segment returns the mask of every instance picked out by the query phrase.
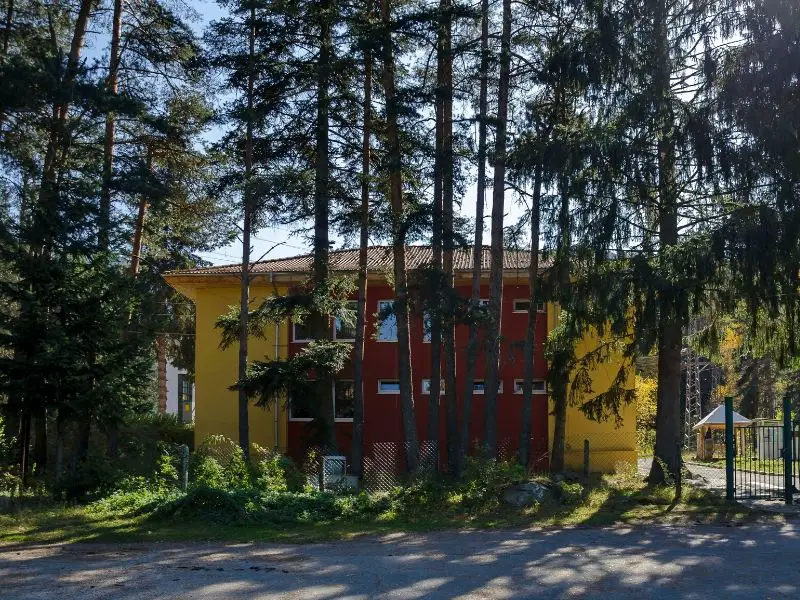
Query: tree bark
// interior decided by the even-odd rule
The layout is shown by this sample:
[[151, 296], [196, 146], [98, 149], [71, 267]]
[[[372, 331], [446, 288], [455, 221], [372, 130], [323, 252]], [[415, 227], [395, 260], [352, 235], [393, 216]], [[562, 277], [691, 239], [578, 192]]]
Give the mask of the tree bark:
[[444, 31], [444, 20], [441, 12], [444, 0], [439, 5], [439, 14], [437, 18], [437, 36], [436, 43], [437, 71], [436, 84], [434, 92], [435, 114], [434, 196], [432, 215], [432, 237], [433, 273], [435, 277], [433, 288], [427, 295], [429, 299], [428, 316], [430, 327], [431, 357], [431, 373], [429, 393], [428, 424], [427, 440], [437, 449], [436, 469], [439, 464], [439, 413], [441, 398], [441, 379], [443, 296], [441, 288], [443, 275], [442, 264], [442, 213], [444, 168], [443, 141], [444, 129], [443, 125]]
[[[113, 111], [108, 111], [106, 115], [104, 152], [103, 159], [103, 176], [100, 199], [99, 214], [99, 245], [101, 249], [108, 250], [109, 246], [111, 221], [111, 182], [113, 175], [113, 160], [115, 141], [115, 115]], [[122, 0], [114, 0], [111, 45], [109, 60], [109, 70], [106, 83], [107, 92], [115, 96], [118, 92], [118, 77], [120, 58], [120, 47], [122, 12]]]
[[[313, 263], [314, 285], [319, 287], [325, 284], [329, 275], [329, 210], [330, 168], [329, 145], [330, 73], [333, 50], [330, 14], [331, 6], [330, 0], [324, 0], [320, 6], [320, 45], [317, 74], [316, 161], [315, 170], [314, 215], [314, 258]], [[316, 418], [322, 438], [323, 445], [327, 451], [335, 452], [337, 447], [335, 431], [335, 416], [333, 410], [332, 385], [330, 376], [319, 374], [316, 383], [318, 402]], [[332, 331], [328, 315], [314, 314], [309, 318], [314, 340], [332, 339]]]
[[507, 128], [511, 51], [511, 0], [503, 0], [503, 19], [501, 39], [500, 68], [498, 87], [498, 107], [496, 123], [496, 133], [491, 238], [491, 251], [489, 312], [490, 316], [487, 337], [485, 393], [485, 428], [484, 441], [486, 455], [491, 458], [497, 457], [497, 399], [499, 380], [501, 323], [503, 291], [504, 225], [504, 200], [507, 144]]
[[540, 213], [542, 178], [542, 165], [537, 165], [534, 176], [534, 186], [530, 217], [531, 233], [530, 250], [531, 255], [528, 273], [529, 301], [528, 318], [524, 349], [524, 366], [523, 401], [518, 456], [521, 465], [529, 467], [532, 422], [534, 365], [535, 357], [536, 329], [538, 316], [537, 305], [537, 289], [539, 262]]
[[[364, 376], [364, 350], [366, 319], [368, 273], [368, 256], [370, 213], [370, 176], [372, 109], [372, 49], [365, 43], [364, 57], [364, 83], [362, 148], [361, 201], [358, 282], [358, 299], [355, 344], [354, 379], [354, 406], [351, 468], [354, 475], [361, 478], [363, 474], [364, 398], [363, 380]], [[372, 15], [371, 0], [366, 1], [366, 19], [371, 20]]]
[[418, 471], [419, 461], [419, 452], [415, 417], [409, 332], [407, 276], [405, 260], [405, 233], [401, 154], [398, 126], [398, 102], [395, 89], [395, 66], [389, 0], [381, 0], [381, 15], [384, 32], [383, 57], [383, 78], [386, 107], [386, 130], [388, 145], [388, 156], [390, 183], [390, 202], [391, 206], [395, 291], [394, 313], [396, 318], [398, 339], [398, 371], [402, 417], [405, 442], [405, 452], [407, 467], [412, 473]]
[[[488, 80], [489, 58], [488, 44], [489, 32], [489, 0], [481, 0], [481, 37], [478, 129], [476, 210], [470, 306], [473, 310], [477, 307], [480, 299], [480, 282], [482, 270], [484, 213], [486, 186], [487, 122], [488, 108]], [[470, 323], [466, 358], [465, 391], [462, 409], [462, 419], [460, 428], [457, 470], [456, 475], [460, 477], [463, 472], [470, 443], [469, 433], [471, 416], [478, 343], [478, 323], [473, 319]]]
[[443, 324], [445, 384], [445, 398], [447, 410], [448, 466], [450, 472], [456, 472], [460, 445], [456, 405], [455, 312], [454, 299], [455, 295], [453, 262], [454, 242], [454, 207], [453, 100], [452, 33], [452, 0], [441, 0], [442, 16], [444, 20], [442, 52], [443, 66], [441, 91], [442, 97], [442, 152], [443, 156], [442, 193], [443, 259], [444, 285], [446, 301]]
[[[249, 311], [249, 293], [251, 238], [253, 203], [252, 198], [253, 192], [252, 185], [254, 133], [254, 109], [255, 63], [256, 13], [255, 6], [250, 7], [250, 22], [248, 28], [248, 39], [247, 112], [244, 165], [243, 217], [242, 240], [242, 257], [240, 291], [239, 338], [238, 363], [238, 378], [241, 382], [246, 378], [248, 363]], [[238, 426], [239, 444], [247, 460], [250, 454], [249, 431], [249, 403], [246, 391], [240, 388], [238, 392]]]
[[[658, 383], [656, 417], [656, 439], [653, 462], [649, 476], [650, 483], [664, 483], [669, 476], [677, 482], [680, 476], [681, 459], [680, 452], [680, 430], [681, 424], [680, 397], [682, 329], [683, 325], [680, 308], [680, 292], [671, 286], [664, 285], [658, 297], [659, 314], [658, 333]], [[659, 102], [658, 145], [659, 202], [658, 207], [660, 261], [664, 262], [669, 249], [678, 244], [678, 199], [676, 181], [674, 118], [670, 86], [671, 64], [668, 42], [668, 10], [666, 0], [658, 0], [654, 14], [657, 69], [655, 80], [655, 92]]]

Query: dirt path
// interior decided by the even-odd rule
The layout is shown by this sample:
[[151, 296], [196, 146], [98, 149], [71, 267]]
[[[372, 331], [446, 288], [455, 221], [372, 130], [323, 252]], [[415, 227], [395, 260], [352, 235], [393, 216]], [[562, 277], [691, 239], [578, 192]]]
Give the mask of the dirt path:
[[5, 599], [70, 598], [160, 599], [199, 598], [317, 599], [346, 598], [567, 598], [708, 598], [800, 598], [800, 571], [796, 568], [800, 549], [800, 528], [793, 524], [720, 527], [654, 527], [531, 531], [500, 531], [446, 532], [423, 535], [400, 534], [343, 542], [309, 545], [245, 544], [235, 545], [192, 543], [0, 547], [0, 597]]

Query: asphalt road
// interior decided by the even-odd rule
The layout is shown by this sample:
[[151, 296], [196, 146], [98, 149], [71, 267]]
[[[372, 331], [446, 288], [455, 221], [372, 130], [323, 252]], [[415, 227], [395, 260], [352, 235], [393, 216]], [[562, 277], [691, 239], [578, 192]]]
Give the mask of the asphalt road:
[[0, 546], [0, 599], [58, 598], [171, 599], [183, 598], [272, 599], [393, 598], [592, 598], [615, 599], [800, 598], [800, 527], [793, 524], [772, 525], [671, 527], [661, 526], [629, 528], [502, 531], [444, 532], [424, 535], [399, 534], [342, 542], [309, 545], [174, 543], [104, 545], [82, 544], [54, 546]]

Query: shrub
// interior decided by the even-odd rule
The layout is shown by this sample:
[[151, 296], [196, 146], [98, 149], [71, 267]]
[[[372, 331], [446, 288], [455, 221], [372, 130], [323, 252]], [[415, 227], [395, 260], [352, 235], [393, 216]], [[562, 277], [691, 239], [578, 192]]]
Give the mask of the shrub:
[[484, 510], [489, 509], [499, 504], [503, 493], [508, 487], [527, 481], [527, 475], [523, 466], [510, 461], [495, 461], [477, 457], [470, 457], [467, 462], [464, 480], [459, 487], [459, 491], [462, 496], [462, 502], [468, 509], [477, 510]]
[[82, 500], [90, 500], [106, 496], [115, 491], [119, 483], [125, 475], [116, 465], [106, 458], [90, 456], [87, 460], [78, 464], [75, 469], [67, 472], [53, 484], [53, 495], [55, 499], [69, 501]]
[[180, 495], [179, 491], [173, 487], [168, 487], [157, 485], [140, 476], [126, 477], [119, 482], [117, 489], [109, 495], [88, 505], [87, 510], [91, 513], [111, 515], [123, 515], [146, 512], [154, 509], [160, 505], [173, 499]]
[[555, 497], [563, 504], [569, 506], [576, 506], [582, 502], [584, 494], [584, 486], [580, 483], [576, 482], [572, 483], [565, 481], [561, 481], [555, 483], [552, 487]]
[[291, 459], [278, 453], [274, 453], [270, 456], [262, 458], [254, 464], [255, 480], [255, 485], [262, 490], [285, 491], [301, 492], [305, 485], [305, 478], [303, 474]]
[[189, 472], [190, 480], [195, 487], [209, 487], [219, 489], [247, 488], [250, 483], [249, 473], [244, 460], [244, 455], [240, 447], [236, 443], [222, 435], [208, 436], [196, 450], [190, 462]]

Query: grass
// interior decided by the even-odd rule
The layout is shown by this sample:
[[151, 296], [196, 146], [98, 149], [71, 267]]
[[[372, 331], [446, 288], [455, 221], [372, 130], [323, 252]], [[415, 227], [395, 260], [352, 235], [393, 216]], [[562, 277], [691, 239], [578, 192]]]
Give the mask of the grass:
[[458, 510], [422, 506], [400, 513], [390, 510], [369, 518], [327, 520], [299, 523], [243, 523], [213, 522], [203, 519], [156, 519], [150, 514], [111, 514], [92, 511], [83, 506], [41, 506], [23, 509], [13, 514], [0, 514], [0, 543], [44, 543], [93, 541], [116, 542], [147, 541], [226, 541], [235, 542], [258, 541], [311, 542], [393, 532], [422, 532], [446, 529], [550, 527], [664, 523], [677, 524], [746, 522], [783, 520], [785, 517], [754, 512], [740, 506], [727, 504], [720, 498], [706, 491], [685, 487], [683, 499], [675, 502], [673, 488], [649, 488], [636, 476], [628, 474], [592, 478], [584, 483], [583, 493], [567, 502], [553, 498], [531, 508], [515, 509], [499, 503], [478, 514], [467, 514]]
[[[737, 456], [734, 460], [734, 468], [738, 470], [743, 470], [767, 474], [782, 474], [784, 469], [784, 462], [780, 459], [759, 459], [753, 455]], [[694, 453], [684, 453], [683, 457], [684, 463], [705, 466], [714, 468], [725, 469], [726, 462], [724, 457], [708, 459], [698, 459]]]

